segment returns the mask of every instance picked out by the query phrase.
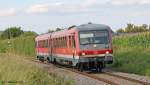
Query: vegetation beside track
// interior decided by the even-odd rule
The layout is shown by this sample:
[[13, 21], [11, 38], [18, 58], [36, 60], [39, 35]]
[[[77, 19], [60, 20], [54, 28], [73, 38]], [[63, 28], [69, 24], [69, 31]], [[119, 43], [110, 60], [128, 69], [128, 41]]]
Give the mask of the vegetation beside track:
[[[130, 35], [115, 37], [113, 39], [114, 52], [115, 58], [114, 58], [115, 60], [112, 66], [111, 64], [111, 67], [120, 71], [134, 73], [144, 75], [149, 75], [150, 77], [150, 32], [144, 32], [146, 33], [141, 33], [134, 35]], [[11, 39], [9, 44], [8, 41], [10, 40], [0, 40], [0, 53], [13, 53], [21, 55], [24, 55], [30, 57], [35, 57], [35, 45], [34, 40], [35, 36], [34, 34], [32, 35], [24, 34], [20, 36], [12, 39]]]
[[11, 39], [0, 40], [0, 53], [13, 53], [21, 55], [29, 56], [32, 57], [30, 56], [34, 57], [35, 55], [35, 44], [34, 39], [36, 35], [32, 34], [24, 34], [20, 36], [15, 38]]
[[150, 32], [144, 32], [146, 33], [141, 33], [134, 35], [122, 36], [116, 37], [113, 39], [114, 53], [115, 58], [114, 58], [115, 60], [112, 66], [110, 66], [117, 70], [125, 72], [134, 73], [144, 75], [149, 75], [150, 77]]
[[[0, 40], [0, 75], [0, 85], [1, 85], [1, 81], [7, 82], [23, 82], [23, 84], [24, 85], [74, 85], [74, 81], [70, 79], [71, 80], [67, 80], [62, 77], [59, 76], [59, 75], [52, 73], [50, 74], [46, 71], [35, 66], [31, 64], [30, 64], [24, 60], [24, 58], [28, 57], [35, 57], [35, 46], [34, 39], [36, 35], [32, 34], [33, 33], [26, 34], [26, 33], [18, 37], [11, 39]], [[15, 85], [23, 85], [19, 83], [18, 83], [15, 83]]]
[[[15, 85], [74, 85], [74, 82], [71, 80], [66, 80], [62, 77], [59, 76], [55, 74], [50, 74], [46, 71], [39, 68], [38, 68], [27, 61], [26, 61], [22, 58], [21, 57], [21, 56], [10, 54], [0, 54], [0, 82], [1, 80], [0, 85], [2, 84], [6, 85], [10, 84]], [[12, 83], [8, 83], [10, 82], [17, 82], [13, 84]], [[6, 83], [3, 83], [1, 82], [5, 82]]]

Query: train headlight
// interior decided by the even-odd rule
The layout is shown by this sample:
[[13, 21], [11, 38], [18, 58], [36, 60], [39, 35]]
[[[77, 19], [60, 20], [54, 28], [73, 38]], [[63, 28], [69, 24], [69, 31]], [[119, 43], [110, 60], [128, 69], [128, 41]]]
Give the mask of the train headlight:
[[86, 53], [82, 53], [83, 57], [85, 54]]
[[106, 51], [106, 54], [109, 54], [109, 51]]

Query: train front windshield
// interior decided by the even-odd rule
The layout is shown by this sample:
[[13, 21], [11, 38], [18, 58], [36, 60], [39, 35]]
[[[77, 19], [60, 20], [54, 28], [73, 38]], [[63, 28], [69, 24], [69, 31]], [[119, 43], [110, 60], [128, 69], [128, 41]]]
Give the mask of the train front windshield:
[[[107, 47], [108, 49], [109, 39], [109, 34], [107, 30], [102, 30], [104, 31], [95, 30], [97, 31], [84, 31], [80, 32], [79, 37], [80, 35], [80, 47], [85, 48], [86, 45], [104, 45], [101, 47], [106, 48]], [[86, 48], [89, 49], [91, 48]], [[83, 46], [85, 47], [82, 47]]]

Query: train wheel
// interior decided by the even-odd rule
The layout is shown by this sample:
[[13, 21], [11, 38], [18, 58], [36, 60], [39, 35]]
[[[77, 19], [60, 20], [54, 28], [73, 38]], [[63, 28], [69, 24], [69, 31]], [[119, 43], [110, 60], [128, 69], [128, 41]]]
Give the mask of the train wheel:
[[79, 68], [82, 73], [83, 71], [83, 63], [80, 63], [80, 67]]
[[97, 72], [102, 72], [102, 68], [97, 68]]
[[82, 73], [83, 69], [83, 64], [82, 63], [78, 63], [77, 66], [78, 71], [81, 71]]
[[44, 62], [44, 59], [38, 59], [42, 62]]
[[44, 62], [44, 57], [40, 56], [38, 56], [38, 60], [42, 62]]
[[48, 56], [47, 58], [47, 62], [50, 63], [52, 62], [50, 60]]
[[80, 71], [80, 65], [79, 62], [76, 66], [78, 71]]
[[55, 57], [53, 63], [56, 64], [58, 63], [56, 63], [56, 59]]

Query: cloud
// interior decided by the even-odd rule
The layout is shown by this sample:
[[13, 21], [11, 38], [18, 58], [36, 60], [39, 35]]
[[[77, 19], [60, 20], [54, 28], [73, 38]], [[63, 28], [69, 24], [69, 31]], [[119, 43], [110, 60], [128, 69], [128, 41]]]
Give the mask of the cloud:
[[48, 12], [49, 8], [49, 4], [36, 4], [38, 5], [34, 5], [30, 7], [27, 9], [27, 13], [43, 13]]
[[102, 5], [107, 3], [111, 0], [82, 0], [84, 1], [80, 4], [83, 6], [88, 7], [96, 5]]
[[15, 14], [16, 12], [15, 8], [10, 8], [8, 9], [0, 9], [0, 16], [11, 16]]
[[150, 4], [150, 0], [112, 0], [109, 2], [113, 5], [141, 5]]
[[132, 5], [136, 4], [137, 5], [141, 5], [150, 4], [150, 0], [84, 0], [82, 3], [82, 5], [88, 7], [89, 6], [102, 5], [108, 5], [106, 4], [111, 5]]
[[36, 4], [27, 8], [26, 12], [29, 13], [35, 14], [42, 13], [46, 13], [50, 12], [53, 13], [65, 13], [80, 12], [91, 12], [91, 11], [96, 9], [96, 10], [100, 8], [98, 7], [102, 7], [110, 5], [111, 6], [117, 6], [132, 5], [141, 5], [150, 4], [150, 0], [84, 0], [79, 3], [70, 3], [60, 2], [50, 3], [40, 4]]
[[30, 7], [25, 11], [28, 13], [45, 13], [49, 12], [50, 8], [52, 7], [52, 8], [60, 6], [62, 3], [49, 3], [45, 4], [37, 4]]

